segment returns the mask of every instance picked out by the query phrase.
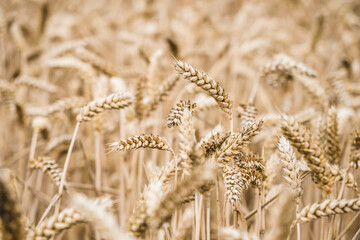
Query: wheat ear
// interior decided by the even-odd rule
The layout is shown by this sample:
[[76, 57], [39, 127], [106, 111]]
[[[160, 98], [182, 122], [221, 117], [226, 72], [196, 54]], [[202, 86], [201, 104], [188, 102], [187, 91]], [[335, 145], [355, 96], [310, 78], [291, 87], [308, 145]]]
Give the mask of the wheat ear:
[[245, 125], [250, 124], [255, 121], [256, 118], [258, 113], [257, 109], [254, 105], [253, 103], [246, 102], [242, 102], [241, 104], [240, 102], [238, 109], [237, 107], [238, 116], [241, 120], [242, 127], [243, 126], [247, 126]]
[[55, 183], [59, 188], [61, 179], [62, 171], [58, 166], [58, 165], [55, 160], [52, 159], [48, 157], [43, 156], [30, 160], [29, 164], [29, 168], [32, 169], [40, 169], [47, 174], [48, 174], [52, 181], [54, 183]]
[[164, 101], [169, 94], [174, 88], [177, 82], [178, 82], [179, 76], [175, 76], [173, 75], [168, 78], [157, 88], [152, 96], [147, 108], [148, 110], [149, 108], [148, 115], [151, 111], [155, 111], [161, 102]]
[[346, 200], [347, 199], [335, 200], [331, 200], [329, 199], [319, 203], [315, 203], [307, 206], [301, 210], [293, 224], [307, 222], [321, 218], [337, 214], [341, 214], [346, 213], [360, 211], [360, 198], [352, 199]]
[[75, 194], [72, 198], [72, 203], [73, 207], [77, 209], [87, 221], [89, 221], [94, 224], [95, 229], [99, 232], [102, 237], [107, 239], [114, 240], [120, 239], [129, 240], [134, 240], [135, 238], [130, 235], [119, 228], [118, 224], [114, 215], [107, 210], [108, 206], [109, 205], [107, 201], [102, 201], [102, 199], [95, 199], [95, 200], [87, 198], [85, 195], [79, 194]]
[[298, 167], [296, 156], [294, 151], [290, 143], [286, 138], [282, 136], [279, 141], [278, 144], [278, 148], [281, 156], [281, 160], [283, 164], [283, 169], [285, 174], [284, 177], [287, 182], [291, 188], [292, 187], [295, 191], [296, 193], [296, 197], [297, 205], [302, 192], [301, 185], [301, 173], [299, 165]]
[[28, 231], [27, 238], [28, 240], [49, 239], [54, 237], [61, 232], [75, 225], [76, 224], [84, 222], [85, 220], [81, 215], [81, 214], [72, 208], [67, 208], [63, 210], [57, 215], [54, 215], [44, 220], [40, 225], [36, 227], [36, 229], [33, 228]]
[[200, 87], [216, 100], [221, 109], [231, 117], [232, 117], [232, 102], [229, 96], [221, 86], [208, 75], [206, 73], [199, 71], [190, 65], [181, 61], [177, 61], [175, 65], [175, 69], [186, 79]]
[[340, 160], [340, 147], [338, 129], [337, 109], [335, 107], [331, 107], [328, 112], [327, 120], [326, 125], [326, 156], [330, 163], [335, 164], [339, 164]]
[[169, 116], [168, 114], [168, 119], [167, 126], [170, 128], [174, 126], [178, 126], [181, 122], [182, 124], [182, 120], [184, 113], [185, 109], [189, 109], [187, 110], [192, 111], [196, 108], [196, 104], [195, 103], [191, 103], [190, 100], [184, 101], [185, 100], [180, 100], [180, 102], [176, 104], [176, 107], [173, 107], [171, 110]]
[[122, 151], [135, 149], [142, 148], [152, 148], [160, 150], [164, 150], [169, 151], [173, 154], [174, 154], [173, 150], [167, 142], [165, 138], [158, 136], [156, 136], [151, 134], [145, 135], [147, 134], [142, 134], [142, 135], [130, 137], [126, 139], [116, 142], [109, 144], [110, 150], [111, 151]]
[[223, 164], [228, 162], [232, 160], [237, 154], [241, 153], [242, 149], [248, 144], [250, 143], [250, 139], [254, 136], [258, 134], [260, 131], [263, 121], [255, 121], [253, 123], [243, 127], [239, 132], [232, 133], [221, 146], [221, 148], [217, 150], [215, 154], [216, 154], [219, 163]]
[[107, 74], [111, 76], [118, 76], [119, 74], [112, 65], [104, 60], [104, 59], [90, 51], [82, 47], [80, 47], [75, 49], [75, 56], [82, 60], [82, 61], [90, 64], [94, 67]]
[[312, 137], [309, 131], [302, 126], [292, 118], [286, 118], [284, 123], [282, 127], [283, 133], [290, 141], [293, 145], [300, 153], [304, 155], [312, 174], [314, 182], [316, 183], [319, 188], [329, 193], [331, 192], [334, 180], [329, 168], [325, 161], [324, 156], [317, 144]]
[[126, 107], [133, 103], [134, 98], [133, 97], [130, 93], [118, 93], [110, 95], [108, 97], [97, 99], [89, 103], [84, 107], [81, 110], [76, 119], [78, 122], [89, 121], [94, 117], [100, 113], [104, 112], [106, 110], [125, 108]]
[[15, 86], [24, 86], [36, 89], [50, 93], [54, 93], [58, 90], [57, 86], [54, 85], [48, 82], [40, 80], [30, 76], [23, 76], [21, 77], [16, 79], [14, 83]]
[[84, 99], [79, 97], [69, 97], [71, 98], [67, 98], [61, 99], [57, 101], [50, 105], [42, 107], [26, 107], [26, 114], [30, 116], [47, 116], [60, 112], [64, 112], [64, 111], [72, 109], [81, 107], [84, 103]]
[[249, 185], [249, 181], [244, 174], [244, 172], [236, 165], [230, 165], [228, 164], [224, 166], [223, 171], [223, 175], [225, 187], [225, 194], [228, 200], [232, 205], [234, 209], [239, 209], [240, 203], [240, 199], [243, 192], [247, 189]]
[[223, 129], [221, 125], [218, 125], [210, 132], [203, 138], [200, 140], [199, 144], [198, 144], [204, 153], [206, 157], [207, 157], [215, 153], [221, 146], [230, 135], [231, 133], [228, 131]]

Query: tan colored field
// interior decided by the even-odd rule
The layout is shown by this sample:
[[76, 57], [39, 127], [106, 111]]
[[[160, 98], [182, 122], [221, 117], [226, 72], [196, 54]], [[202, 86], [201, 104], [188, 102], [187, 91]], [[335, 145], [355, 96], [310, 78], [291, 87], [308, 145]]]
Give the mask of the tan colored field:
[[360, 157], [360, 2], [356, 0], [262, 0], [192, 0], [0, 0], [0, 239], [8, 240], [81, 239], [89, 240], [182, 239], [265, 240], [292, 239], [360, 240], [360, 192], [358, 188]]

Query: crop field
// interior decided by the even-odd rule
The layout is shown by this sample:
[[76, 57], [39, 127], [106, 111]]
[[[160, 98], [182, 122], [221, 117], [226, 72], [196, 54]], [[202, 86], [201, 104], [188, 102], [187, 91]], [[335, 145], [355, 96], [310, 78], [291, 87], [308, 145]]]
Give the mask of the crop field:
[[360, 14], [360, 0], [52, 0], [0, 0], [0, 240], [58, 240], [62, 239], [113, 240], [360, 240], [360, 235]]

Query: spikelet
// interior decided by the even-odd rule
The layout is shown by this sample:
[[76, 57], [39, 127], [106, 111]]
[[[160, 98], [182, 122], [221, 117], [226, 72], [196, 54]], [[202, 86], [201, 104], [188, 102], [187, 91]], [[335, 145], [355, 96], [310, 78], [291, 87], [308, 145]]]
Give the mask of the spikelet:
[[88, 198], [84, 195], [80, 194], [77, 194], [72, 197], [72, 206], [77, 209], [83, 216], [86, 220], [91, 222], [103, 238], [113, 240], [121, 239], [128, 240], [134, 240], [135, 238], [129, 234], [120, 229], [114, 215], [108, 211], [109, 205], [109, 201], [105, 199], [106, 200], [104, 203], [103, 199], [97, 199], [93, 200]]
[[202, 139], [200, 140], [199, 144], [205, 155], [207, 157], [211, 155], [216, 152], [230, 135], [231, 134], [230, 132], [223, 129], [221, 125], [218, 125]]
[[283, 133], [290, 141], [293, 145], [300, 153], [304, 155], [313, 177], [313, 181], [317, 184], [318, 187], [328, 193], [332, 192], [332, 188], [334, 180], [333, 176], [330, 171], [329, 167], [326, 163], [323, 155], [320, 149], [317, 144], [312, 137], [310, 132], [302, 126], [292, 118], [287, 118], [284, 123], [282, 127]]
[[315, 220], [320, 218], [338, 214], [360, 211], [360, 201], [359, 197], [354, 199], [350, 199], [332, 200], [328, 199], [322, 202], [315, 203], [307, 206], [301, 210], [293, 224], [307, 222]]
[[222, 164], [226, 163], [232, 160], [235, 156], [239, 154], [246, 145], [250, 143], [250, 139], [254, 136], [258, 134], [263, 123], [263, 121], [255, 121], [253, 123], [243, 127], [239, 132], [232, 133], [221, 146], [221, 148], [216, 151], [216, 157], [219, 163]]
[[312, 78], [317, 76], [316, 72], [302, 63], [298, 62], [287, 56], [283, 54], [279, 54], [275, 56], [273, 61], [264, 66], [261, 72], [261, 78], [266, 79], [267, 83], [271, 86], [275, 87], [279, 87], [285, 85], [289, 80], [294, 78], [294, 75], [312, 77]]
[[78, 122], [89, 121], [94, 117], [100, 113], [104, 112], [106, 110], [125, 108], [126, 107], [133, 103], [133, 96], [129, 93], [116, 93], [108, 96], [104, 98], [97, 99], [89, 103], [81, 109], [80, 113], [78, 114], [76, 119]]
[[185, 100], [180, 100], [180, 102], [176, 104], [176, 107], [172, 108], [169, 115], [168, 114], [168, 119], [167, 126], [170, 128], [174, 126], [178, 126], [182, 121], [182, 119], [184, 112], [184, 111], [186, 107], [189, 111], [193, 111], [193, 110], [196, 106], [196, 104], [194, 102], [193, 104], [189, 101], [191, 100], [183, 101]]
[[67, 208], [63, 210], [58, 214], [45, 219], [40, 225], [35, 228], [34, 227], [29, 230], [27, 236], [27, 240], [50, 239], [54, 237], [61, 232], [75, 225], [76, 224], [81, 223], [85, 221], [81, 214], [72, 208]]
[[253, 103], [243, 102], [244, 103], [240, 103], [238, 109], [237, 107], [238, 115], [238, 116], [241, 120], [242, 127], [253, 122], [256, 118], [258, 113], [257, 109], [254, 105]]
[[283, 168], [285, 175], [283, 176], [289, 185], [296, 193], [296, 200], [298, 203], [300, 197], [302, 193], [301, 182], [301, 173], [300, 169], [301, 169], [298, 165], [298, 164], [295, 153], [289, 141], [283, 136], [279, 140], [278, 144], [278, 148], [281, 156], [281, 161], [283, 164]]
[[232, 116], [232, 102], [229, 96], [220, 85], [216, 82], [209, 76], [205, 73], [197, 70], [190, 65], [181, 61], [177, 61], [175, 65], [175, 69], [186, 79], [200, 87], [204, 90], [211, 96], [214, 98], [222, 110], [230, 116], [230, 119]]
[[178, 205], [184, 199], [188, 196], [193, 195], [198, 188], [199, 190], [205, 186], [209, 185], [213, 180], [215, 172], [215, 165], [209, 161], [207, 164], [201, 165], [194, 169], [193, 174], [184, 178], [184, 179], [175, 186], [175, 188], [166, 193], [160, 201], [159, 206], [154, 212], [153, 216], [148, 219], [148, 223], [151, 227], [156, 229], [160, 228], [163, 223], [171, 219], [172, 214]]
[[29, 168], [32, 169], [40, 169], [48, 175], [52, 181], [54, 183], [55, 183], [59, 188], [61, 179], [62, 171], [58, 166], [58, 165], [55, 160], [45, 156], [43, 156], [30, 160], [29, 164]]
[[119, 74], [112, 65], [104, 60], [104, 59], [90, 51], [82, 47], [79, 47], [75, 49], [75, 56], [77, 57], [84, 62], [91, 64], [94, 68], [98, 69], [106, 74], [110, 76], [118, 76]]
[[326, 125], [326, 156], [329, 162], [333, 164], [339, 164], [340, 160], [340, 147], [338, 129], [337, 109], [335, 107], [331, 107], [328, 112], [327, 120]]
[[241, 196], [244, 190], [248, 188], [249, 184], [249, 180], [245, 177], [248, 175], [244, 175], [244, 169], [240, 169], [239, 167], [235, 165], [230, 165], [228, 164], [224, 166], [223, 171], [223, 175], [225, 187], [225, 194], [227, 198], [232, 205], [234, 209], [239, 209], [240, 199]]
[[24, 225], [21, 212], [21, 208], [17, 201], [17, 197], [15, 193], [10, 184], [11, 179], [10, 174], [10, 170], [0, 168], [0, 212], [0, 230], [2, 234], [2, 239], [9, 239], [20, 240], [24, 239], [24, 235], [23, 228], [24, 230]]
[[83, 98], [77, 97], [71, 97], [69, 98], [61, 99], [55, 102], [50, 105], [42, 107], [26, 107], [25, 111], [28, 116], [49, 116], [56, 113], [78, 108], [82, 106], [85, 102]]
[[151, 135], [153, 134], [145, 135], [147, 134], [142, 134], [142, 135], [130, 137], [126, 139], [116, 142], [109, 144], [111, 151], [126, 151], [134, 149], [143, 148], [151, 148], [161, 150], [170, 151], [174, 156], [174, 153], [172, 149], [167, 142], [165, 138], [159, 136]]
[[33, 88], [50, 93], [54, 93], [57, 92], [57, 87], [54, 85], [48, 82], [40, 80], [30, 76], [21, 76], [15, 80], [14, 84], [16, 87], [21, 86], [25, 86], [31, 88]]
[[360, 129], [356, 129], [354, 135], [353, 140], [351, 146], [350, 163], [350, 167], [355, 168], [357, 169], [360, 165]]
[[183, 240], [190, 239], [191, 237], [191, 232], [194, 216], [193, 210], [191, 207], [187, 207], [184, 212], [181, 219], [178, 224], [179, 226], [176, 231], [173, 239], [176, 240]]

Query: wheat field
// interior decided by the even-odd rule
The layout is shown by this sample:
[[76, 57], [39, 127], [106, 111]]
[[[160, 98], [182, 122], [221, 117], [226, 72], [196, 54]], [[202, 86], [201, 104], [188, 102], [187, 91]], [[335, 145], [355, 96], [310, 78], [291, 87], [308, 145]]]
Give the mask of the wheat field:
[[196, 240], [200, 239], [247, 240], [303, 240], [307, 239], [346, 240], [360, 239], [360, 193], [359, 189], [360, 137], [360, 2], [356, 0], [265, 0], [193, 0], [0, 0], [0, 239], [9, 240], [81, 239], [88, 240], [141, 240]]

